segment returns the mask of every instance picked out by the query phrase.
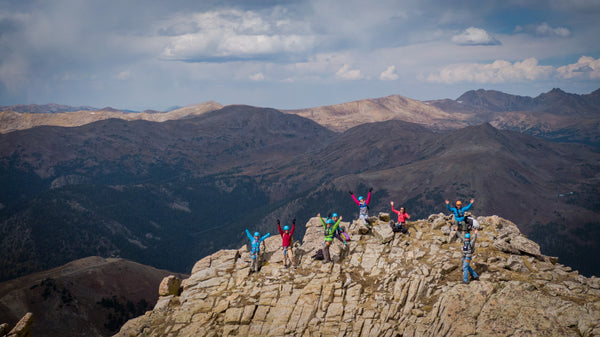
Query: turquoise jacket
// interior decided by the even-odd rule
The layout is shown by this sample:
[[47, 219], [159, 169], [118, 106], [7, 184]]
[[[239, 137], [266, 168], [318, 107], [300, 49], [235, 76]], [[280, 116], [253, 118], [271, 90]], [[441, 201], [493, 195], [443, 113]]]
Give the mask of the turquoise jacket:
[[446, 204], [448, 210], [450, 211], [454, 214], [454, 218], [456, 221], [460, 222], [464, 221], [465, 215], [464, 213], [469, 210], [472, 206], [472, 203], [469, 203], [467, 206], [460, 208], [451, 207], [450, 204]]
[[246, 233], [248, 237], [251, 241], [251, 254], [253, 259], [255, 258], [254, 256], [260, 253], [260, 243], [270, 236], [270, 233], [268, 233], [263, 236], [257, 240], [251, 234], [248, 229], [246, 229]]

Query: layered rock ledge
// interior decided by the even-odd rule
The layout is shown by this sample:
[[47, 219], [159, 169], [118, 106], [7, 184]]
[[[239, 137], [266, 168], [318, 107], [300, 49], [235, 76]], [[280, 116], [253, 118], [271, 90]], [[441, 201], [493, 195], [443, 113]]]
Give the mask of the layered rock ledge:
[[295, 253], [300, 261], [297, 269], [283, 267], [279, 235], [265, 240], [264, 265], [259, 273], [249, 273], [249, 256], [246, 246], [236, 250], [222, 250], [197, 262], [190, 277], [182, 282], [180, 291], [164, 292], [153, 310], [126, 323], [116, 336], [511, 336], [600, 336], [600, 279], [596, 277], [587, 278], [541, 253], [538, 245], [525, 237], [514, 223], [496, 216], [478, 217], [481, 227], [472, 265], [480, 275], [480, 280], [462, 284], [460, 243], [451, 241], [450, 218], [442, 214], [432, 215], [426, 220], [408, 222], [409, 235], [392, 234], [386, 221], [390, 215], [380, 214], [379, 218], [372, 218], [373, 226], [368, 232], [355, 223], [341, 223], [353, 236], [346, 250], [337, 239], [331, 251], [336, 263], [324, 264], [311, 258], [323, 242], [322, 228], [317, 218], [310, 219], [302, 244], [296, 243]]

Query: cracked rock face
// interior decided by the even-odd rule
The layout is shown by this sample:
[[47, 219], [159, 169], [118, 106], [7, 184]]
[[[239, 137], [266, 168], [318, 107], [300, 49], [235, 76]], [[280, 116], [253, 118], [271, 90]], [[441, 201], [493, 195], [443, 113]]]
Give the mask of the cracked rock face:
[[294, 253], [299, 264], [297, 268], [283, 268], [280, 236], [268, 237], [263, 246], [263, 266], [259, 273], [249, 273], [249, 253], [245, 246], [237, 250], [222, 250], [197, 262], [190, 277], [182, 282], [182, 294], [162, 296], [153, 310], [126, 323], [116, 336], [401, 336], [589, 336], [600, 335], [600, 281], [597, 277], [586, 278], [540, 253], [539, 246], [522, 235], [515, 224], [496, 216], [477, 218], [481, 225], [472, 264], [481, 280], [462, 284], [461, 246], [448, 230], [451, 218], [439, 213], [424, 220], [408, 222], [409, 235], [396, 233], [391, 240], [381, 240], [382, 236], [374, 233], [388, 233], [381, 226], [390, 226], [382, 220], [376, 222], [367, 234], [357, 222], [341, 224], [353, 235], [346, 249], [336, 238], [330, 252], [335, 262], [326, 264], [311, 258], [321, 246], [323, 239], [322, 228], [317, 218], [309, 220], [302, 246], [297, 241]]

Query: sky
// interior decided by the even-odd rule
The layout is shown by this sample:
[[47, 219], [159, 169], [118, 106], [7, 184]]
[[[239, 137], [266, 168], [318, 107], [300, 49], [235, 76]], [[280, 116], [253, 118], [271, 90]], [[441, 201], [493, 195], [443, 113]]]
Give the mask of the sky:
[[108, 107], [140, 111], [146, 109], [164, 110], [213, 100], [222, 104], [243, 104], [281, 109], [307, 108], [399, 94], [416, 100], [455, 99], [468, 90], [485, 89], [532, 97], [556, 88], [575, 94], [589, 94], [600, 87], [600, 0], [509, 0], [494, 1], [402, 0], [160, 0], [1, 0], [0, 5], [0, 105], [57, 103], [77, 106]]

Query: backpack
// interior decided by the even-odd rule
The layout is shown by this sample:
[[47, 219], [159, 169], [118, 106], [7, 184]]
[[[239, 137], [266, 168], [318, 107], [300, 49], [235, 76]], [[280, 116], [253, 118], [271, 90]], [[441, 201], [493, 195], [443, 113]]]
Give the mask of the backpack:
[[462, 248], [463, 254], [473, 254], [474, 252], [474, 247], [470, 241], [465, 241]]
[[321, 249], [319, 249], [312, 257], [313, 259], [318, 260], [324, 260], [323, 250]]
[[393, 232], [398, 232], [404, 234], [406, 234], [408, 231], [407, 227], [400, 224], [401, 225], [394, 226], [392, 229]]
[[347, 232], [343, 231], [342, 230], [342, 234], [346, 240], [346, 241], [350, 241], [351, 240], [350, 236]]

